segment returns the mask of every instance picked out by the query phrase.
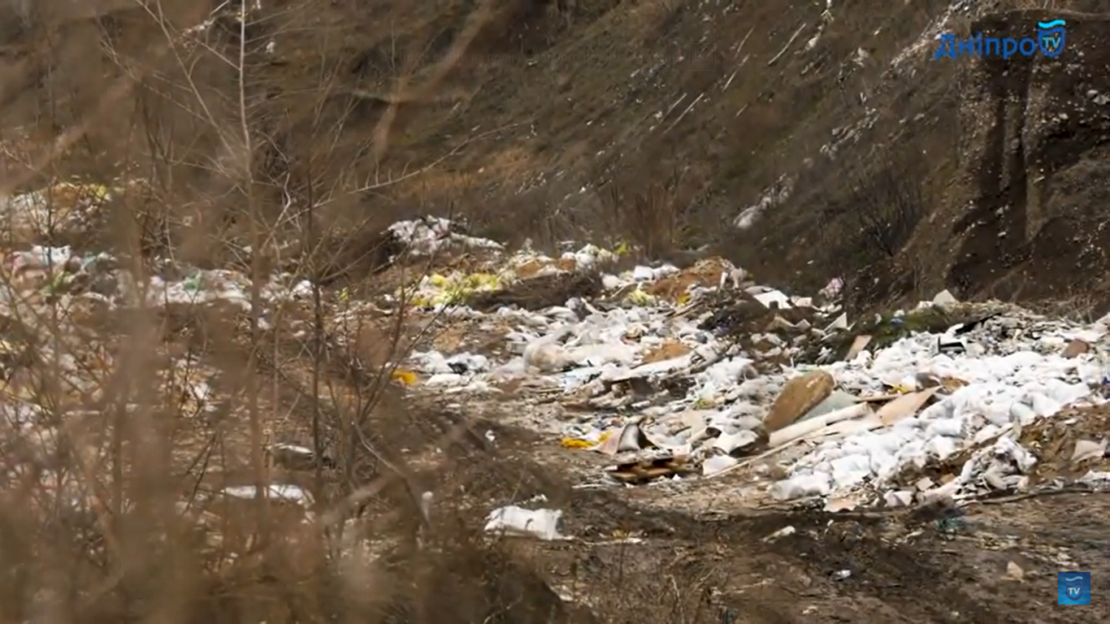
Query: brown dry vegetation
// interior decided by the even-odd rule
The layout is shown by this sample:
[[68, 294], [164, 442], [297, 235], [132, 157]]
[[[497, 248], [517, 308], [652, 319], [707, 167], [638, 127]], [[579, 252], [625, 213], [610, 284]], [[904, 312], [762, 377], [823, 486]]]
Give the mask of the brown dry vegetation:
[[[480, 433], [497, 425], [408, 400], [390, 380], [391, 367], [432, 329], [402, 312], [353, 310], [353, 300], [396, 287], [379, 271], [391, 254], [379, 232], [401, 216], [464, 215], [478, 232], [504, 241], [632, 240], [646, 256], [681, 261], [691, 249], [713, 246], [766, 280], [818, 288], [834, 274], [858, 275], [860, 308], [950, 284], [972, 295], [1002, 284], [1006, 295], [1074, 295], [1022, 282], [1021, 269], [1052, 282], [1051, 267], [1075, 267], [1067, 253], [1038, 268], [1035, 251], [1101, 218], [1085, 212], [1005, 255], [1006, 269], [964, 258], [949, 272], [957, 244], [969, 255], [986, 239], [933, 234], [958, 198], [992, 194], [986, 182], [961, 179], [966, 195], [947, 195], [963, 150], [949, 128], [959, 113], [951, 66], [893, 78], [882, 70], [947, 4], [845, 1], [812, 54], [796, 53], [820, 22], [823, 3], [714, 3], [673, 0], [479, 1], [269, 0], [239, 21], [234, 4], [177, 0], [44, 0], [0, 4], [0, 198], [73, 178], [114, 186], [114, 199], [82, 228], [57, 227], [76, 200], [65, 188], [49, 197], [51, 223], [32, 228], [8, 224], [4, 255], [38, 244], [69, 245], [81, 253], [110, 252], [133, 283], [166, 270], [166, 259], [206, 269], [236, 268], [252, 278], [246, 308], [225, 304], [195, 307], [137, 300], [127, 312], [36, 290], [5, 264], [4, 360], [3, 504], [0, 508], [0, 622], [93, 622], [675, 622], [862, 621], [878, 612], [888, 621], [993, 621], [1022, 616], [1016, 586], [997, 587], [993, 604], [946, 575], [952, 563], [881, 536], [860, 537], [875, 521], [828, 529], [826, 517], [707, 518], [641, 512], [609, 494], [578, 491], [532, 462], [536, 441], [519, 432], [497, 430], [501, 446], [492, 450]], [[492, 541], [475, 533], [490, 505], [537, 494], [578, 513], [573, 528], [587, 543], [532, 545]], [[883, 141], [846, 147], [833, 165], [818, 156], [831, 133], [874, 104]], [[797, 189], [792, 209], [778, 207], [754, 230], [736, 234], [728, 225], [740, 210], [785, 178]], [[226, 486], [263, 486], [277, 480], [311, 491], [311, 518], [270, 496], [238, 500], [218, 494]], [[275, 269], [316, 285], [299, 301], [263, 305], [262, 285]], [[314, 460], [293, 468], [274, 456], [278, 441], [312, 448]], [[1060, 188], [1088, 204], [1103, 198], [1070, 173]], [[782, 545], [761, 538], [788, 522], [805, 529]], [[858, 584], [839, 584], [827, 575], [845, 566], [857, 567]], [[649, 542], [634, 558], [617, 538], [631, 533]], [[206, 404], [190, 390], [199, 378], [222, 400]], [[818, 605], [821, 619], [802, 620], [802, 603]], [[988, 169], [1002, 159], [1000, 148], [980, 157]], [[1092, 277], [1080, 287], [1097, 295], [1106, 284]], [[937, 592], [954, 592], [951, 603], [936, 604]], [[425, 490], [435, 494], [431, 513], [422, 505]], [[852, 64], [861, 47], [874, 62]]]

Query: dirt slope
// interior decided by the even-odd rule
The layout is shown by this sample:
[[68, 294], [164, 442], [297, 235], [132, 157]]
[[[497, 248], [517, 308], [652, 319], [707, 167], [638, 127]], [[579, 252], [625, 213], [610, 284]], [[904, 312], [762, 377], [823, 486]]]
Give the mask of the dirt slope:
[[[1058, 59], [933, 60], [934, 38], [941, 30], [1031, 33], [1032, 22], [1058, 13], [1006, 12], [1022, 3], [877, 2], [873, 0], [791, 3], [580, 0], [570, 3], [513, 0], [479, 3], [299, 2], [284, 0], [266, 8], [249, 27], [247, 96], [259, 134], [257, 166], [275, 204], [291, 189], [303, 195], [333, 194], [328, 215], [349, 230], [370, 213], [378, 221], [413, 212], [462, 212], [493, 239], [551, 244], [569, 238], [634, 239], [652, 256], [674, 258], [675, 250], [711, 244], [767, 282], [803, 289], [818, 288], [835, 275], [847, 276], [858, 308], [951, 288], [958, 294], [1026, 298], [1100, 296], [1104, 264], [1100, 183], [1106, 130], [1104, 17], [1070, 13], [1067, 51]], [[184, 6], [166, 12], [167, 30], [141, 9], [106, 10], [97, 26], [78, 20], [56, 22], [52, 47], [28, 53], [31, 30], [7, 35], [5, 99], [12, 126], [50, 131], [73, 124], [104, 89], [98, 74], [122, 76], [119, 67], [149, 64], [169, 33], [199, 21], [212, 6]], [[102, 167], [104, 154], [135, 160], [136, 142], [119, 139], [136, 117], [189, 109], [188, 100], [157, 85], [185, 80], [208, 104], [169, 126], [178, 162], [197, 162], [194, 176], [174, 173], [183, 193], [223, 184], [204, 162], [227, 160], [226, 143], [212, 126], [234, 124], [236, 100], [221, 97], [240, 84], [226, 61], [210, 55], [162, 63], [108, 123], [95, 124], [75, 150], [95, 158], [75, 158], [66, 168], [83, 173]], [[201, 37], [208, 49], [230, 54], [237, 48], [238, 28], [226, 19]], [[1056, 10], [1106, 11], [1104, 1], [1057, 3]], [[83, 51], [97, 45], [115, 52], [96, 63]], [[43, 116], [46, 93], [66, 95]], [[750, 228], [733, 226], [742, 212]]]
[[[395, 203], [435, 210], [462, 210], [491, 235], [514, 241], [530, 236], [546, 244], [574, 236], [634, 237], [654, 255], [666, 257], [673, 249], [710, 244], [766, 280], [797, 288], [817, 288], [834, 275], [849, 275], [860, 307], [952, 288], [960, 296], [991, 295], [1009, 298], [1061, 298], [1102, 293], [1098, 185], [1106, 119], [1093, 98], [1107, 90], [1101, 17], [1070, 14], [1069, 50], [1058, 60], [933, 61], [933, 37], [942, 30], [1029, 33], [1032, 23], [1053, 13], [986, 13], [1018, 5], [975, 6], [937, 2], [897, 4], [862, 1], [771, 5], [749, 2], [580, 2], [568, 12], [533, 2], [500, 3], [488, 15], [455, 7], [422, 22], [396, 8], [391, 23], [422, 26], [358, 39], [355, 79], [362, 90], [387, 94], [394, 73], [380, 67], [399, 48], [428, 40], [431, 52], [414, 63], [418, 97], [394, 110], [384, 167], [396, 170], [438, 163], [391, 194]], [[390, 113], [381, 106], [349, 126], [356, 137]], [[762, 204], [751, 228], [739, 232], [732, 223], [745, 208]], [[433, 65], [454, 49], [463, 52], [457, 61]], [[1088, 1], [1068, 6], [1089, 11], [1107, 8]], [[1043, 118], [1069, 112], [1066, 123]], [[469, 140], [445, 161], [437, 159]]]
[[[1105, 297], [1106, 248], [1110, 232], [1106, 228], [1106, 191], [1107, 145], [1110, 140], [1110, 109], [1105, 95], [1110, 89], [1110, 53], [1106, 45], [1110, 16], [1068, 15], [1069, 57], [1059, 59], [1025, 58], [1015, 64], [991, 58], [968, 78], [961, 127], [966, 130], [961, 151], [961, 177], [938, 217], [953, 219], [951, 234], [958, 240], [947, 282], [963, 289], [993, 285], [998, 296], [1063, 297], [1094, 291]], [[1017, 14], [1012, 20], [994, 16], [976, 26], [984, 32], [1013, 33], [1021, 22], [1034, 22], [1034, 14]], [[962, 198], [968, 199], [958, 213], [953, 209]]]

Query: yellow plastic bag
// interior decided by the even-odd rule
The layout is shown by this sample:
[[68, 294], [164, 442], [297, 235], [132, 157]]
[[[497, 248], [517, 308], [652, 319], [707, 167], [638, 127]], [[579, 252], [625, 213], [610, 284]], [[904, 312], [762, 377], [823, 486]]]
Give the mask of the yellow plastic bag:
[[571, 449], [590, 449], [606, 441], [612, 435], [612, 431], [605, 431], [598, 437], [597, 442], [579, 438], [567, 437], [562, 438], [560, 443], [564, 448]]
[[407, 386], [415, 385], [417, 381], [417, 375], [411, 371], [400, 369], [396, 369], [391, 374], [391, 379], [398, 382], [402, 385]]

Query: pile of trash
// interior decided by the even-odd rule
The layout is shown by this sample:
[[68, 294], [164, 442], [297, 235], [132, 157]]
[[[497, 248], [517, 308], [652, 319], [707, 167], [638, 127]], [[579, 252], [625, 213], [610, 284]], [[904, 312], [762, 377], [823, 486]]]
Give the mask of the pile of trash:
[[[748, 272], [719, 257], [704, 257], [686, 266], [633, 262], [629, 246], [570, 245], [550, 256], [525, 245], [515, 250], [468, 233], [446, 219], [428, 218], [397, 223], [382, 234], [392, 239], [396, 267], [417, 257], [430, 267], [389, 293], [356, 302], [346, 290], [324, 296], [328, 341], [342, 347], [342, 328], [371, 316], [393, 318], [402, 310], [426, 334], [479, 332], [484, 339], [450, 348], [422, 343], [393, 376], [419, 395], [488, 403], [510, 422], [544, 432], [570, 452], [594, 452], [609, 463], [603, 477], [615, 486], [664, 483], [694, 487], [708, 479], [734, 479], [759, 486], [770, 502], [820, 501], [831, 510], [870, 505], [902, 506], [943, 497], [958, 499], [1073, 480], [1095, 484], [1110, 481], [1101, 461], [1109, 442], [1091, 428], [1048, 426], [1057, 413], [1077, 422], [1097, 419], [1109, 379], [1106, 343], [1110, 318], [1085, 326], [1000, 304], [961, 304], [946, 292], [916, 309], [851, 320], [838, 303], [844, 283], [836, 278], [812, 297], [790, 294], [757, 283]], [[234, 314], [254, 306], [251, 277], [235, 270], [203, 270], [167, 258], [149, 262], [141, 281], [113, 254], [51, 245], [41, 232], [3, 256], [0, 316], [11, 330], [0, 352], [7, 403], [31, 432], [50, 428], [36, 417], [32, 397], [14, 396], [13, 388], [36, 386], [12, 373], [29, 352], [57, 360], [75, 393], [72, 410], [95, 401], [114, 364], [110, 348], [82, 336], [88, 317], [143, 307], [171, 311], [182, 307], [228, 306]], [[304, 337], [315, 286], [286, 271], [272, 275], [258, 289], [262, 326]], [[169, 355], [181, 411], [196, 415], [212, 414], [221, 398], [211, 382], [220, 374], [195, 355]], [[10, 198], [3, 206], [24, 215], [38, 204], [28, 197]], [[307, 314], [278, 317], [275, 307], [288, 304]], [[45, 335], [67, 335], [67, 340], [35, 340]], [[97, 203], [83, 200], [84, 215]]]
[[[1027, 487], [1037, 457], [1022, 445], [1022, 431], [1072, 406], [1099, 405], [1109, 366], [1103, 342], [1110, 318], [1088, 326], [1047, 318], [1004, 304], [961, 304], [946, 292], [912, 310], [852, 322], [836, 303], [843, 283], [836, 279], [813, 297], [792, 296], [752, 282], [746, 272], [717, 257], [684, 269], [664, 264], [605, 274], [605, 263], [585, 263], [591, 270], [601, 269], [602, 293], [595, 297], [570, 297], [565, 303], [533, 311], [510, 305], [486, 311], [444, 303], [453, 316], [498, 323], [511, 357], [495, 361], [480, 354], [420, 351], [410, 360], [424, 391], [484, 395], [490, 400], [518, 401], [517, 392], [500, 399], [499, 388], [525, 386], [548, 398], [554, 392], [561, 410], [549, 413], [524, 405], [508, 411], [533, 414], [528, 425], [558, 436], [567, 449], [588, 449], [613, 458], [607, 473], [614, 483], [636, 484], [744, 474], [759, 481], [772, 463], [786, 476], [765, 484], [772, 501], [826, 501], [831, 509], [869, 505], [905, 505], [942, 496], [956, 499]], [[526, 251], [492, 260], [512, 284]], [[551, 272], [577, 270], [566, 256], [536, 261]], [[964, 458], [958, 469], [926, 479], [922, 475], [952, 459]], [[421, 281], [421, 289], [439, 280], [432, 276]]]
[[727, 280], [737, 286], [746, 274], [719, 258], [707, 259], [691, 270], [683, 271], [672, 265], [636, 266], [624, 271], [613, 270], [631, 251], [627, 244], [619, 243], [609, 249], [590, 244], [576, 248], [572, 242], [565, 242], [559, 255], [551, 256], [533, 249], [530, 241], [510, 253], [500, 243], [455, 231], [456, 223], [440, 218], [426, 218], [396, 223], [387, 231], [399, 252], [390, 258], [395, 262], [403, 256], [419, 258], [438, 256], [438, 265], [447, 268], [443, 271], [432, 271], [413, 282], [400, 287], [388, 300], [435, 312], [449, 310], [458, 314], [465, 313], [465, 308], [482, 309], [496, 308], [475, 295], [508, 291], [536, 291], [536, 298], [547, 301], [538, 291], [568, 283], [587, 284], [558, 278], [598, 274], [597, 283], [586, 292], [568, 291], [570, 295], [548, 306], [507, 296], [507, 308], [520, 300], [520, 307], [532, 310], [562, 306], [568, 299], [585, 294], [613, 303], [647, 306], [659, 304], [687, 303], [697, 294], [713, 290]]
[[[137, 279], [132, 261], [102, 250], [80, 248], [81, 244], [95, 244], [96, 237], [85, 236], [103, 221], [103, 208], [124, 191], [118, 187], [62, 181], [43, 189], [0, 199], [0, 212], [10, 226], [9, 245], [0, 250], [0, 401], [9, 427], [2, 438], [6, 460], [0, 467], [0, 478], [15, 481], [35, 475], [46, 484], [59, 478], [49, 470], [39, 470], [22, 460], [27, 457], [52, 457], [61, 426], [71, 427], [91, 415], [90, 407], [119, 399], [106, 395], [119, 373], [122, 334], [113, 329], [128, 329], [126, 321], [137, 308], [166, 313], [184, 307], [227, 306], [249, 311], [251, 304], [251, 278], [239, 271], [202, 269], [168, 258], [149, 258]], [[144, 355], [160, 365], [152, 374], [160, 381], [166, 408], [174, 405], [185, 419], [213, 413], [226, 396], [220, 396], [210, 383], [220, 371], [186, 349], [159, 343], [143, 349]], [[263, 310], [262, 324], [278, 322], [271, 310], [285, 301], [309, 301], [312, 285], [287, 273], [271, 275], [259, 292]], [[66, 493], [71, 501], [83, 501], [88, 492]], [[59, 240], [74, 241], [72, 245], [56, 244]]]
[[[1109, 318], [1086, 328], [1012, 308], [985, 312], [979, 323], [955, 326], [942, 334], [922, 333], [905, 338], [874, 353], [864, 350], [850, 361], [833, 364], [808, 375], [826, 375], [842, 389], [839, 395], [843, 407], [798, 423], [811, 447], [790, 465], [790, 477], [772, 486], [772, 495], [781, 501], [813, 496], [851, 499], [855, 503], [874, 502], [877, 497], [890, 507], [941, 497], [957, 499], [1026, 488], [1037, 458], [1022, 442], [1022, 431], [1060, 413], [1065, 407], [1103, 404], [1100, 391], [1106, 380], [1107, 352], [1098, 346], [1108, 331]], [[911, 477], [919, 477], [932, 466], [949, 461], [962, 453], [966, 455], [956, 471], [939, 473], [936, 479], [913, 479], [914, 488], [902, 488]], [[844, 390], [861, 399], [849, 405], [850, 396]], [[826, 402], [839, 394], [829, 391]]]
[[86, 233], [98, 222], [103, 207], [121, 193], [121, 189], [95, 184], [63, 181], [35, 191], [7, 197], [0, 197], [0, 215], [11, 238], [20, 241], [38, 240], [47, 237], [73, 235]]

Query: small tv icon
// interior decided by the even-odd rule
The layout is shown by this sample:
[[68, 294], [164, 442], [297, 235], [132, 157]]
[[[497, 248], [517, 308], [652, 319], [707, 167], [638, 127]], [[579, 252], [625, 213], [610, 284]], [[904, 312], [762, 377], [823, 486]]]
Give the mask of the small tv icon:
[[1091, 605], [1091, 572], [1058, 572], [1058, 605]]

